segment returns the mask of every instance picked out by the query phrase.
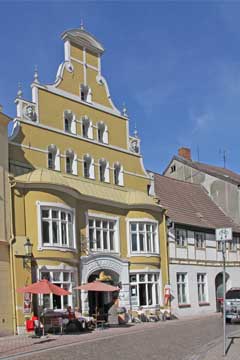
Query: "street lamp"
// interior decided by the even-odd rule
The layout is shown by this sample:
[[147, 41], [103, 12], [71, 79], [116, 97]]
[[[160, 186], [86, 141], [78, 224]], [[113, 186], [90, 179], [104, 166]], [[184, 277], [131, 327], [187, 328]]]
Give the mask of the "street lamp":
[[27, 238], [25, 244], [24, 243], [25, 255], [23, 257], [23, 266], [24, 268], [28, 268], [30, 267], [31, 269], [32, 255], [32, 251], [33, 245], [30, 241], [29, 238]]

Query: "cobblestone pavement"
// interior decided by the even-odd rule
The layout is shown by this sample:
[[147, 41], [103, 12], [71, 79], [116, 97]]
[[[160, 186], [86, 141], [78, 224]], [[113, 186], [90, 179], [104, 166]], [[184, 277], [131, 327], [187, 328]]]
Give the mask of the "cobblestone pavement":
[[[222, 320], [218, 314], [212, 316], [182, 320], [176, 320], [154, 323], [147, 323], [137, 324], [133, 326], [94, 331], [93, 333], [85, 333], [73, 335], [51, 336], [47, 339], [34, 339], [24, 336], [0, 338], [0, 360], [6, 359], [43, 360], [56, 360], [66, 359], [70, 360], [80, 358], [83, 360], [106, 360], [110, 359], [129, 360], [133, 359], [146, 360], [216, 360], [222, 359]], [[240, 359], [239, 353], [240, 347], [237, 338], [228, 353], [227, 360], [233, 360]], [[240, 334], [240, 325], [231, 325], [227, 327], [228, 333], [232, 332]], [[236, 359], [233, 357], [236, 350], [239, 356]]]

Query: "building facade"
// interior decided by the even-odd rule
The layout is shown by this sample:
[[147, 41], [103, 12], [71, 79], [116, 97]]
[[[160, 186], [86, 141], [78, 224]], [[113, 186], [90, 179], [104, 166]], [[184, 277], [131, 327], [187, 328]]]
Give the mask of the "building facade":
[[220, 302], [223, 296], [223, 281], [222, 277], [223, 261], [222, 249], [221, 244], [216, 241], [215, 232], [216, 228], [232, 227], [233, 231], [233, 240], [227, 244], [226, 257], [226, 288], [239, 287], [240, 269], [240, 227], [233, 222], [231, 218], [227, 217], [211, 199], [204, 188], [198, 184], [194, 184], [169, 178], [158, 174], [154, 174], [156, 195], [161, 199], [161, 205], [167, 209], [168, 239], [169, 277], [171, 293], [171, 313], [178, 317], [181, 317], [213, 313], [220, 310]]
[[212, 199], [224, 212], [228, 216], [232, 218], [234, 222], [240, 224], [240, 194], [239, 190], [240, 186], [240, 175], [226, 168], [202, 163], [192, 160], [190, 148], [179, 148], [178, 156], [174, 156], [164, 172], [164, 175], [173, 178], [193, 183], [200, 184], [205, 188]]
[[[104, 51], [103, 46], [93, 36], [83, 29], [73, 29], [63, 33], [62, 38], [64, 45], [64, 61], [59, 67], [55, 83], [50, 85], [41, 84], [36, 70], [32, 86], [32, 101], [25, 100], [20, 88], [16, 99], [17, 113], [9, 143], [9, 164], [11, 173], [15, 175], [15, 183], [12, 188], [14, 223], [13, 263], [16, 288], [23, 286], [39, 279], [46, 278], [72, 292], [72, 295], [63, 297], [45, 296], [40, 300], [44, 307], [55, 308], [63, 308], [68, 305], [81, 307], [83, 313], [92, 313], [95, 306], [93, 295], [73, 290], [76, 285], [86, 283], [100, 278], [120, 287], [120, 305], [130, 309], [135, 309], [141, 306], [147, 309], [157, 310], [163, 303], [163, 289], [168, 280], [168, 268], [164, 211], [154, 193], [154, 184], [150, 175], [145, 171], [138, 136], [129, 136], [129, 121], [125, 108], [122, 113], [113, 104], [107, 83], [101, 72], [101, 57]], [[17, 325], [18, 333], [24, 329], [23, 294], [16, 294]], [[33, 245], [33, 257], [30, 265], [23, 267], [24, 245], [28, 237]], [[104, 295], [98, 299], [102, 306], [111, 301], [110, 296]]]
[[11, 240], [10, 221], [10, 207], [9, 192], [8, 169], [8, 125], [10, 118], [3, 113], [1, 107], [0, 112], [0, 220], [0, 280], [1, 287], [5, 290], [0, 292], [0, 336], [6, 334], [12, 333], [13, 329], [13, 319], [12, 296], [12, 292], [10, 258], [9, 244]]

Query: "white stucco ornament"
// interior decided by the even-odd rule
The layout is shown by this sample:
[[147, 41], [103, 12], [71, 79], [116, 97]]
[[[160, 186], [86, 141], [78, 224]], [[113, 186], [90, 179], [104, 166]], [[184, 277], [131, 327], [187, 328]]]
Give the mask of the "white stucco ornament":
[[35, 122], [37, 119], [37, 115], [35, 111], [35, 107], [31, 105], [27, 105], [24, 109], [23, 114], [26, 119], [27, 117], [27, 119]]

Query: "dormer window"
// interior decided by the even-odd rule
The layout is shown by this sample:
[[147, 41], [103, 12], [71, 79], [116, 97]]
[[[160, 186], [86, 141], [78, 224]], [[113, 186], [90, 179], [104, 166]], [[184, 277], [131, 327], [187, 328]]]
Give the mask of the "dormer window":
[[90, 88], [86, 85], [81, 84], [80, 91], [80, 96], [82, 101], [90, 102], [91, 104], [92, 100], [92, 93], [91, 88]]
[[56, 146], [56, 145], [51, 144], [48, 148], [48, 168], [52, 170], [60, 170], [60, 156], [59, 151]]
[[90, 138], [92, 139], [93, 137], [92, 122], [90, 121], [88, 117], [84, 117], [82, 120], [82, 136], [86, 138]]
[[114, 166], [114, 183], [117, 185], [123, 186], [124, 185], [123, 178], [123, 168], [120, 163], [115, 163]]
[[94, 159], [88, 154], [87, 153], [84, 157], [83, 163], [84, 177], [87, 178], [93, 179], [95, 178], [94, 171]]
[[102, 182], [109, 182], [109, 164], [105, 159], [101, 159], [100, 161], [99, 159], [99, 180]]
[[73, 114], [70, 110], [66, 110], [65, 112], [64, 110], [64, 127], [65, 131], [71, 133], [76, 134], [76, 125], [75, 118]]
[[170, 172], [172, 173], [176, 171], [176, 165], [175, 164], [170, 167]]
[[71, 149], [70, 149], [66, 151], [66, 173], [71, 174], [77, 175], [77, 157]]
[[102, 121], [98, 123], [97, 128], [98, 140], [99, 142], [107, 144], [108, 142], [108, 130], [106, 125], [105, 125]]

